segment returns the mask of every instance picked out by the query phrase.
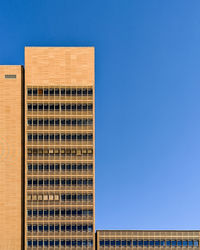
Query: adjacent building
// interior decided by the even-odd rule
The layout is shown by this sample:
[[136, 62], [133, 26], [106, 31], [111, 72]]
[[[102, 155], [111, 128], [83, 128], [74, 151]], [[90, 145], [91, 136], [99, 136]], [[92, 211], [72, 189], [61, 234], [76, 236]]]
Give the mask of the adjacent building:
[[125, 230], [119, 231], [121, 230], [97, 230], [96, 237], [96, 250], [121, 249], [163, 249], [167, 250], [174, 249], [191, 249], [198, 250], [200, 249], [199, 242], [200, 235], [200, 231], [159, 231], [155, 231]]
[[95, 233], [95, 100], [94, 59], [94, 47], [25, 47], [25, 69], [21, 66], [0, 66], [0, 196], [0, 250], [41, 249], [86, 249], [90, 250], [115, 249], [190, 249], [199, 250], [200, 231], [124, 231], [100, 230]]
[[0, 249], [5, 250], [11, 250], [20, 249], [23, 245], [23, 179], [24, 159], [23, 150], [24, 146], [23, 139], [23, 116], [24, 118], [23, 111], [23, 70], [22, 66], [0, 66], [0, 224], [1, 222], [0, 231]]

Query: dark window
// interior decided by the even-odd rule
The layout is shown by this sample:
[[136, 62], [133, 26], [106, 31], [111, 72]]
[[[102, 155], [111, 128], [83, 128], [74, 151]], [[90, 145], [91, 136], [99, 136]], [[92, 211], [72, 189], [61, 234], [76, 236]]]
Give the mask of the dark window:
[[72, 89], [71, 93], [72, 91], [72, 96], [75, 96], [76, 94], [76, 89]]
[[48, 247], [48, 240], [44, 240], [44, 246], [47, 247]]
[[50, 96], [53, 96], [54, 94], [54, 89], [52, 88], [48, 91], [50, 92]]
[[61, 96], [65, 96], [65, 89], [61, 89]]
[[87, 89], [83, 89], [83, 96], [87, 96]]
[[33, 231], [35, 231], [36, 233], [37, 229], [37, 225], [33, 225]]
[[32, 141], [32, 134], [28, 134], [28, 141]]
[[39, 104], [39, 110], [42, 111], [43, 109], [43, 104]]
[[30, 88], [28, 88], [27, 91], [28, 96], [31, 96], [32, 94], [32, 89]]
[[133, 246], [137, 246], [137, 240], [133, 240]]
[[53, 111], [54, 109], [54, 104], [50, 104], [49, 107], [50, 105], [50, 111]]
[[55, 110], [58, 111], [60, 107], [60, 105], [59, 104], [55, 104]]
[[158, 240], [155, 241], [155, 246], [160, 246], [160, 241]]
[[80, 119], [77, 120], [77, 125], [80, 126], [82, 125], [82, 120]]
[[65, 110], [65, 104], [61, 104], [61, 110]]
[[77, 89], [77, 95], [80, 96], [82, 95], [82, 90], [81, 89]]
[[33, 96], [37, 96], [37, 89], [34, 88], [33, 91]]
[[33, 111], [36, 111], [37, 109], [37, 104], [33, 104]]
[[71, 110], [71, 105], [69, 104], [66, 105], [66, 110]]
[[58, 126], [59, 124], [59, 119], [55, 119], [55, 125]]
[[56, 88], [55, 91], [55, 96], [59, 96], [59, 89]]
[[88, 96], [91, 96], [93, 94], [93, 90], [92, 89], [88, 89]]
[[116, 240], [116, 246], [121, 246], [121, 241], [120, 240]]
[[115, 246], [115, 240], [111, 240], [111, 246]]
[[43, 134], [39, 134], [39, 140], [42, 141], [43, 139]]
[[44, 110], [47, 111], [48, 111], [49, 104], [48, 106], [48, 104], [44, 104]]
[[150, 240], [150, 246], [154, 246], [154, 240]]
[[88, 110], [92, 110], [93, 109], [93, 105], [92, 104], [88, 104]]
[[77, 104], [77, 110], [80, 111], [82, 110], [82, 105], [81, 104]]
[[70, 89], [66, 89], [66, 95], [69, 96], [70, 96], [71, 92], [71, 90]]
[[48, 96], [48, 92], [49, 93], [48, 89], [44, 89], [44, 95], [47, 96]]
[[27, 107], [28, 111], [31, 111], [32, 109], [32, 104], [28, 104]]
[[[43, 119], [39, 119], [39, 126], [43, 126]], [[37, 121], [37, 120], [36, 119], [36, 121]]]
[[[67, 126], [71, 125], [71, 120], [66, 120], [66, 125], [69, 125]], [[63, 119], [64, 120], [64, 124], [65, 124], [65, 120]]]
[[48, 126], [49, 122], [49, 120], [48, 119], [44, 119], [44, 126]]
[[32, 124], [32, 119], [28, 119], [27, 123], [30, 127]]

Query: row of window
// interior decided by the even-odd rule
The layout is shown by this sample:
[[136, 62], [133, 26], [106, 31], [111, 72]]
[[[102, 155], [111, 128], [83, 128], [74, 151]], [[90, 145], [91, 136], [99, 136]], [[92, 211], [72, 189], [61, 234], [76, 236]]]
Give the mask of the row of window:
[[34, 224], [28, 224], [27, 227], [27, 231], [30, 232], [65, 232], [77, 232], [75, 231], [82, 232], [92, 232], [93, 230], [93, 225], [89, 225], [85, 224], [84, 225], [80, 224], [76, 225], [77, 224], [66, 224], [68, 225], [63, 224], [59, 224], [55, 223], [57, 224], [38, 224], [40, 225]]
[[58, 155], [65, 156], [80, 156], [84, 155], [87, 156], [92, 156], [93, 154], [93, 149], [86, 149], [88, 148], [82, 149], [67, 149], [63, 148], [59, 149], [52, 149], [34, 148], [28, 148], [27, 151], [28, 156], [47, 156], [60, 156]]
[[93, 185], [93, 179], [74, 179], [66, 178], [68, 179], [60, 178], [62, 179], [57, 178], [43, 179], [42, 178], [36, 179], [37, 178], [32, 179], [28, 178], [27, 182], [28, 188], [33, 187], [37, 187], [37, 186], [41, 187], [46, 186], [57, 186], [58, 189], [60, 185], [61, 186], [82, 186]]
[[40, 133], [39, 134], [33, 133], [34, 134], [28, 133], [27, 138], [28, 141], [38, 141], [36, 140], [43, 141], [62, 141], [92, 141], [93, 139], [93, 134], [73, 134], [66, 133], [68, 134], [60, 133], [62, 134], [57, 133], [53, 134], [55, 133], [46, 134]]
[[27, 95], [30, 96], [92, 96], [93, 94], [93, 89], [91, 88], [60, 88], [28, 88], [27, 91]]
[[28, 126], [38, 126], [36, 125], [43, 126], [57, 126], [61, 125], [62, 126], [85, 126], [94, 124], [92, 119], [67, 119], [61, 118], [63, 119], [58, 118], [52, 119], [36, 119], [38, 118], [33, 119], [29, 118], [27, 121]]
[[181, 246], [188, 247], [199, 246], [199, 241], [197, 240], [116, 240], [112, 239], [114, 240], [100, 240], [99, 245], [102, 247], [106, 246], [104, 247], [114, 246], [112, 247], [119, 246], [128, 246], [133, 247], [131, 246], [138, 247], [136, 246], [141, 247], [145, 246], [156, 247], [165, 246], [174, 247], [178, 246], [183, 247]]
[[66, 111], [64, 110], [71, 111], [83, 111], [92, 111], [93, 107], [93, 105], [91, 104], [68, 104], [63, 103], [61, 104], [55, 103], [57, 104], [51, 103], [52, 104], [44, 103], [30, 103], [26, 105], [28, 106], [27, 107], [28, 111], [47, 111]]
[[60, 201], [58, 200], [65, 201], [92, 201], [93, 199], [93, 194], [63, 194], [64, 193], [60, 194], [28, 194], [27, 196], [27, 200], [30, 201]]
[[93, 164], [80, 164], [82, 163], [74, 164], [56, 163], [38, 163], [28, 163], [28, 167], [27, 165], [28, 171], [61, 171], [59, 170], [64, 171], [82, 171], [93, 170]]
[[44, 245], [45, 249], [47, 247], [60, 247], [58, 246], [65, 247], [92, 247], [93, 245], [93, 240], [84, 240], [80, 239], [75, 240], [57, 239], [32, 239], [30, 240], [31, 239], [27, 240], [27, 246], [30, 247], [43, 247]]
[[61, 208], [63, 209], [28, 209], [27, 212], [27, 216], [30, 217], [57, 217], [62, 216], [66, 217], [71, 216], [81, 216], [79, 217], [85, 216], [85, 217], [89, 216], [93, 216], [93, 210], [91, 209], [67, 209]]

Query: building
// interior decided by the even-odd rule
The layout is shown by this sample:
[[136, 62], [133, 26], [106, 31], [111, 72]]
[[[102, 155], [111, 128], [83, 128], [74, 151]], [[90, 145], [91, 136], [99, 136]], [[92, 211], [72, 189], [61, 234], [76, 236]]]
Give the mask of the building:
[[200, 231], [117, 231], [99, 230], [95, 234], [95, 102], [94, 59], [94, 47], [25, 47], [25, 69], [21, 66], [0, 66], [0, 196], [0, 250], [61, 249], [125, 249], [200, 249], [199, 243]]
[[23, 171], [24, 167], [23, 142], [23, 88], [23, 70], [22, 66], [0, 66], [0, 220], [1, 224], [0, 229], [0, 249], [10, 250], [21, 249], [23, 242]]
[[94, 198], [94, 48], [47, 48], [27, 47], [25, 50], [25, 244], [27, 249], [34, 247], [48, 247], [46, 248], [78, 246], [89, 249], [93, 249], [95, 244], [94, 211], [95, 207]]
[[200, 231], [144, 231], [124, 230], [120, 231], [116, 230], [97, 230], [96, 237], [96, 250], [121, 249], [163, 249], [167, 250], [174, 249], [193, 249], [198, 250], [200, 249], [199, 242], [200, 235]]

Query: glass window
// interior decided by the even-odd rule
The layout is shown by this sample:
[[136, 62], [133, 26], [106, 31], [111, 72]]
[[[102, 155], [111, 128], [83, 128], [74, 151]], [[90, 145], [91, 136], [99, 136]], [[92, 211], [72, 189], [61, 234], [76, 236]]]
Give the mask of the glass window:
[[167, 246], [171, 246], [171, 241], [169, 240], [167, 240], [166, 243]]
[[43, 245], [43, 240], [39, 240], [38, 243], [38, 244], [41, 248]]
[[77, 95], [80, 96], [82, 95], [82, 90], [81, 89], [77, 89]]
[[193, 246], [193, 241], [191, 240], [189, 240], [189, 246]]
[[199, 246], [199, 241], [198, 240], [194, 240], [194, 246]]
[[155, 240], [155, 246], [160, 246], [160, 241], [159, 240]]
[[37, 96], [37, 89], [34, 88], [33, 91], [33, 96]]
[[43, 109], [43, 104], [39, 104], [39, 110], [42, 111]]
[[48, 89], [44, 89], [44, 95], [47, 96], [48, 96], [48, 92], [49, 93]]
[[36, 111], [37, 109], [37, 104], [33, 104], [32, 107], [33, 105], [33, 111]]
[[53, 96], [54, 94], [54, 89], [52, 88], [49, 90], [50, 96]]
[[88, 104], [88, 110], [92, 110], [93, 109], [93, 105], [92, 104]]
[[82, 91], [83, 95], [83, 96], [87, 96], [87, 89], [83, 89], [83, 93]]
[[33, 240], [33, 247], [37, 247], [37, 240]]
[[57, 87], [55, 90], [55, 96], [59, 96], [59, 89]]
[[59, 124], [59, 119], [55, 119], [55, 125], [58, 126]]
[[61, 89], [61, 96], [65, 96], [65, 89]]
[[133, 246], [137, 246], [137, 240], [133, 240]]
[[70, 96], [71, 92], [71, 90], [70, 89], [66, 89], [66, 95], [69, 96]]
[[43, 225], [39, 225], [39, 231], [42, 232], [43, 230]]
[[121, 246], [121, 241], [120, 240], [116, 240], [116, 246]]
[[111, 240], [110, 244], [111, 242], [111, 246], [115, 246], [115, 240]]
[[122, 240], [122, 246], [126, 246], [126, 240]]
[[176, 246], [177, 244], [176, 240], [172, 240], [172, 246]]
[[131, 246], [131, 240], [127, 240], [127, 246]]
[[28, 111], [31, 111], [32, 109], [32, 104], [28, 104], [27, 107]]
[[27, 91], [28, 96], [31, 96], [32, 94], [32, 89], [30, 88], [28, 88]]
[[180, 240], [178, 240], [177, 244], [178, 246], [182, 246], [182, 241]]
[[72, 96], [75, 96], [76, 94], [76, 89], [72, 89], [71, 94], [72, 92]]
[[28, 119], [27, 122], [27, 123], [30, 127], [32, 124], [32, 119]]
[[160, 241], [161, 246], [165, 246], [165, 241], [163, 240]]
[[105, 246], [109, 246], [110, 245], [110, 241], [109, 240], [105, 240]]
[[49, 107], [49, 105], [48, 104], [44, 104], [44, 107], [43, 107], [45, 111], [48, 111]]
[[93, 94], [93, 90], [92, 89], [88, 89], [88, 96], [91, 96]]

